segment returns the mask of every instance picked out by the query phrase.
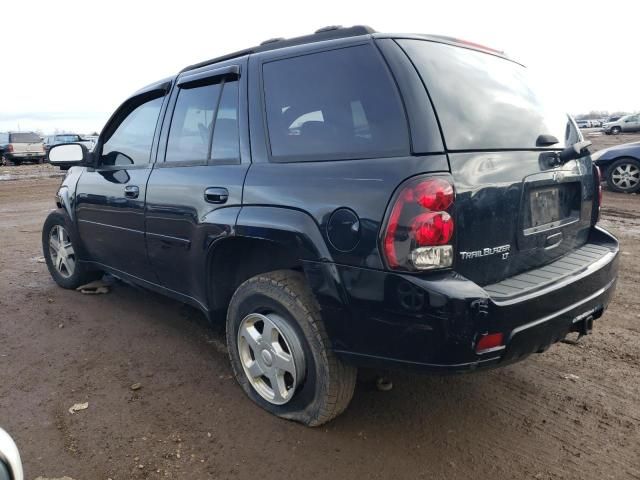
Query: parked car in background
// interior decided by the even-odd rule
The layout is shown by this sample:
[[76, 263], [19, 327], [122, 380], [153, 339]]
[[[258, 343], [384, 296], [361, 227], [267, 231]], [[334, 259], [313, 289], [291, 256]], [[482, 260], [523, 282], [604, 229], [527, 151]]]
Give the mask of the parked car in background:
[[86, 137], [81, 137], [80, 135], [74, 134], [64, 133], [66, 134], [58, 134], [46, 136], [44, 140], [45, 151], [48, 151], [52, 146], [60, 144], [75, 143], [80, 143], [86, 146], [89, 151], [92, 151], [94, 147], [96, 142]]
[[601, 127], [602, 125], [602, 121], [599, 119], [592, 119], [591, 121], [590, 119], [591, 127]]
[[592, 160], [601, 170], [609, 188], [614, 191], [628, 193], [635, 193], [640, 191], [640, 142], [634, 142], [615, 146], [598, 151], [591, 155]]
[[581, 134], [568, 114], [533, 94], [524, 67], [492, 49], [440, 36], [380, 34], [367, 27], [332, 28], [304, 37], [275, 41], [184, 68], [179, 74], [147, 86], [125, 101], [106, 124], [93, 154], [78, 144], [53, 146], [48, 161], [69, 171], [56, 195], [57, 209], [49, 214], [42, 229], [43, 253], [51, 276], [62, 288], [75, 288], [105, 271], [199, 308], [209, 319], [226, 321], [227, 346], [235, 378], [251, 400], [273, 414], [316, 427], [345, 411], [354, 393], [357, 366], [445, 373], [468, 372], [511, 364], [562, 340], [569, 332], [588, 333], [607, 306], [615, 290], [619, 249], [617, 240], [598, 225], [600, 182]]
[[603, 129], [606, 134], [611, 134], [616, 135], [625, 132], [636, 132], [640, 131], [640, 114], [633, 114], [624, 116], [615, 121], [605, 123], [603, 126]]
[[576, 120], [576, 123], [579, 128], [590, 128], [591, 126], [591, 122], [588, 120]]
[[43, 163], [46, 155], [41, 137], [36, 132], [2, 132], [0, 135], [0, 162], [3, 166], [12, 164], [19, 165], [24, 162], [28, 161], [40, 163]]

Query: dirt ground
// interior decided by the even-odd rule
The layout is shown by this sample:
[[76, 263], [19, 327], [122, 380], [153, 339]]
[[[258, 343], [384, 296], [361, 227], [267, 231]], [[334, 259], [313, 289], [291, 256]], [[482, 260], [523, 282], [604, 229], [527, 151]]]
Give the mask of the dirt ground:
[[[377, 478], [384, 479], [640, 479], [640, 195], [605, 194], [602, 224], [618, 235], [623, 247], [616, 298], [602, 319], [597, 321], [594, 333], [577, 346], [559, 344], [518, 364], [488, 372], [448, 377], [393, 375], [394, 387], [390, 392], [376, 392], [370, 381], [360, 380], [352, 404], [342, 416], [322, 428], [311, 429], [272, 417], [252, 404], [233, 380], [220, 328], [210, 328], [197, 311], [157, 295], [117, 283], [108, 295], [88, 296], [56, 287], [40, 260], [40, 227], [53, 205], [53, 195], [60, 180], [56, 171], [46, 165], [0, 168], [0, 298], [0, 425], [11, 433], [21, 449], [27, 480], [68, 476], [76, 480], [167, 479]], [[69, 407], [87, 401], [88, 408], [70, 415]], [[630, 135], [602, 140], [631, 141]]]

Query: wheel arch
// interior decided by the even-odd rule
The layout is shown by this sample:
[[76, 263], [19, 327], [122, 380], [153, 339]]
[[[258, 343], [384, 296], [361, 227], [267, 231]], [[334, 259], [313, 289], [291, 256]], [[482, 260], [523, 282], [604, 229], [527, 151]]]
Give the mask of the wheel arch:
[[252, 206], [242, 208], [237, 220], [233, 235], [220, 239], [209, 247], [206, 263], [207, 302], [212, 313], [220, 313], [225, 311], [231, 297], [240, 284], [258, 274], [276, 270], [295, 270], [303, 272], [308, 277], [306, 261], [317, 262], [331, 262], [332, 258], [319, 227], [310, 215], [302, 211], [288, 208]]

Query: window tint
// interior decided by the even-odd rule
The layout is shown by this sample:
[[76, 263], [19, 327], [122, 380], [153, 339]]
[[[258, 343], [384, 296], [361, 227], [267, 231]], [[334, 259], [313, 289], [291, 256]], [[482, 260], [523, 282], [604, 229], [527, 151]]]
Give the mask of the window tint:
[[103, 146], [101, 160], [101, 165], [117, 165], [122, 166], [145, 165], [149, 163], [152, 142], [163, 98], [157, 98], [141, 105], [130, 112]]
[[238, 81], [224, 82], [223, 90], [217, 112], [214, 130], [211, 156], [214, 162], [218, 161], [239, 159], [239, 143], [238, 120]]
[[165, 161], [169, 162], [182, 161], [206, 161], [208, 157], [215, 112], [221, 87], [219, 83], [192, 88], [183, 88], [179, 92], [171, 123]]
[[535, 148], [538, 135], [545, 134], [554, 135], [560, 142], [553, 147], [575, 144], [581, 138], [566, 113], [549, 104], [532, 84], [524, 67], [513, 62], [486, 53], [459, 47], [421, 40], [397, 40], [414, 63], [429, 91], [439, 118], [448, 149], [456, 150], [523, 148]]
[[277, 160], [322, 160], [401, 155], [408, 153], [408, 134], [405, 116], [398, 93], [391, 77], [374, 47], [369, 44], [274, 61], [264, 64], [263, 71], [267, 120], [272, 156]]

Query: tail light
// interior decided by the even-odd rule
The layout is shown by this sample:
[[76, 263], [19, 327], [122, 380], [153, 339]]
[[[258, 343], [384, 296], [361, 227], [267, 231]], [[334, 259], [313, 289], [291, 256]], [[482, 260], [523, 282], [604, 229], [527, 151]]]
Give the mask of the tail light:
[[594, 165], [594, 177], [596, 182], [596, 186], [598, 197], [597, 210], [595, 219], [596, 223], [600, 218], [600, 212], [602, 201], [603, 196], [602, 181], [602, 175], [601, 170], [599, 166]]
[[404, 183], [394, 197], [381, 239], [384, 256], [388, 267], [395, 270], [418, 271], [451, 267], [453, 259], [453, 249], [451, 242], [454, 232], [454, 221], [451, 214], [455, 196], [453, 186], [446, 177], [416, 177]]
[[13, 145], [12, 144], [8, 144], [7, 148], [7, 152], [9, 153], [13, 153], [14, 149]]

